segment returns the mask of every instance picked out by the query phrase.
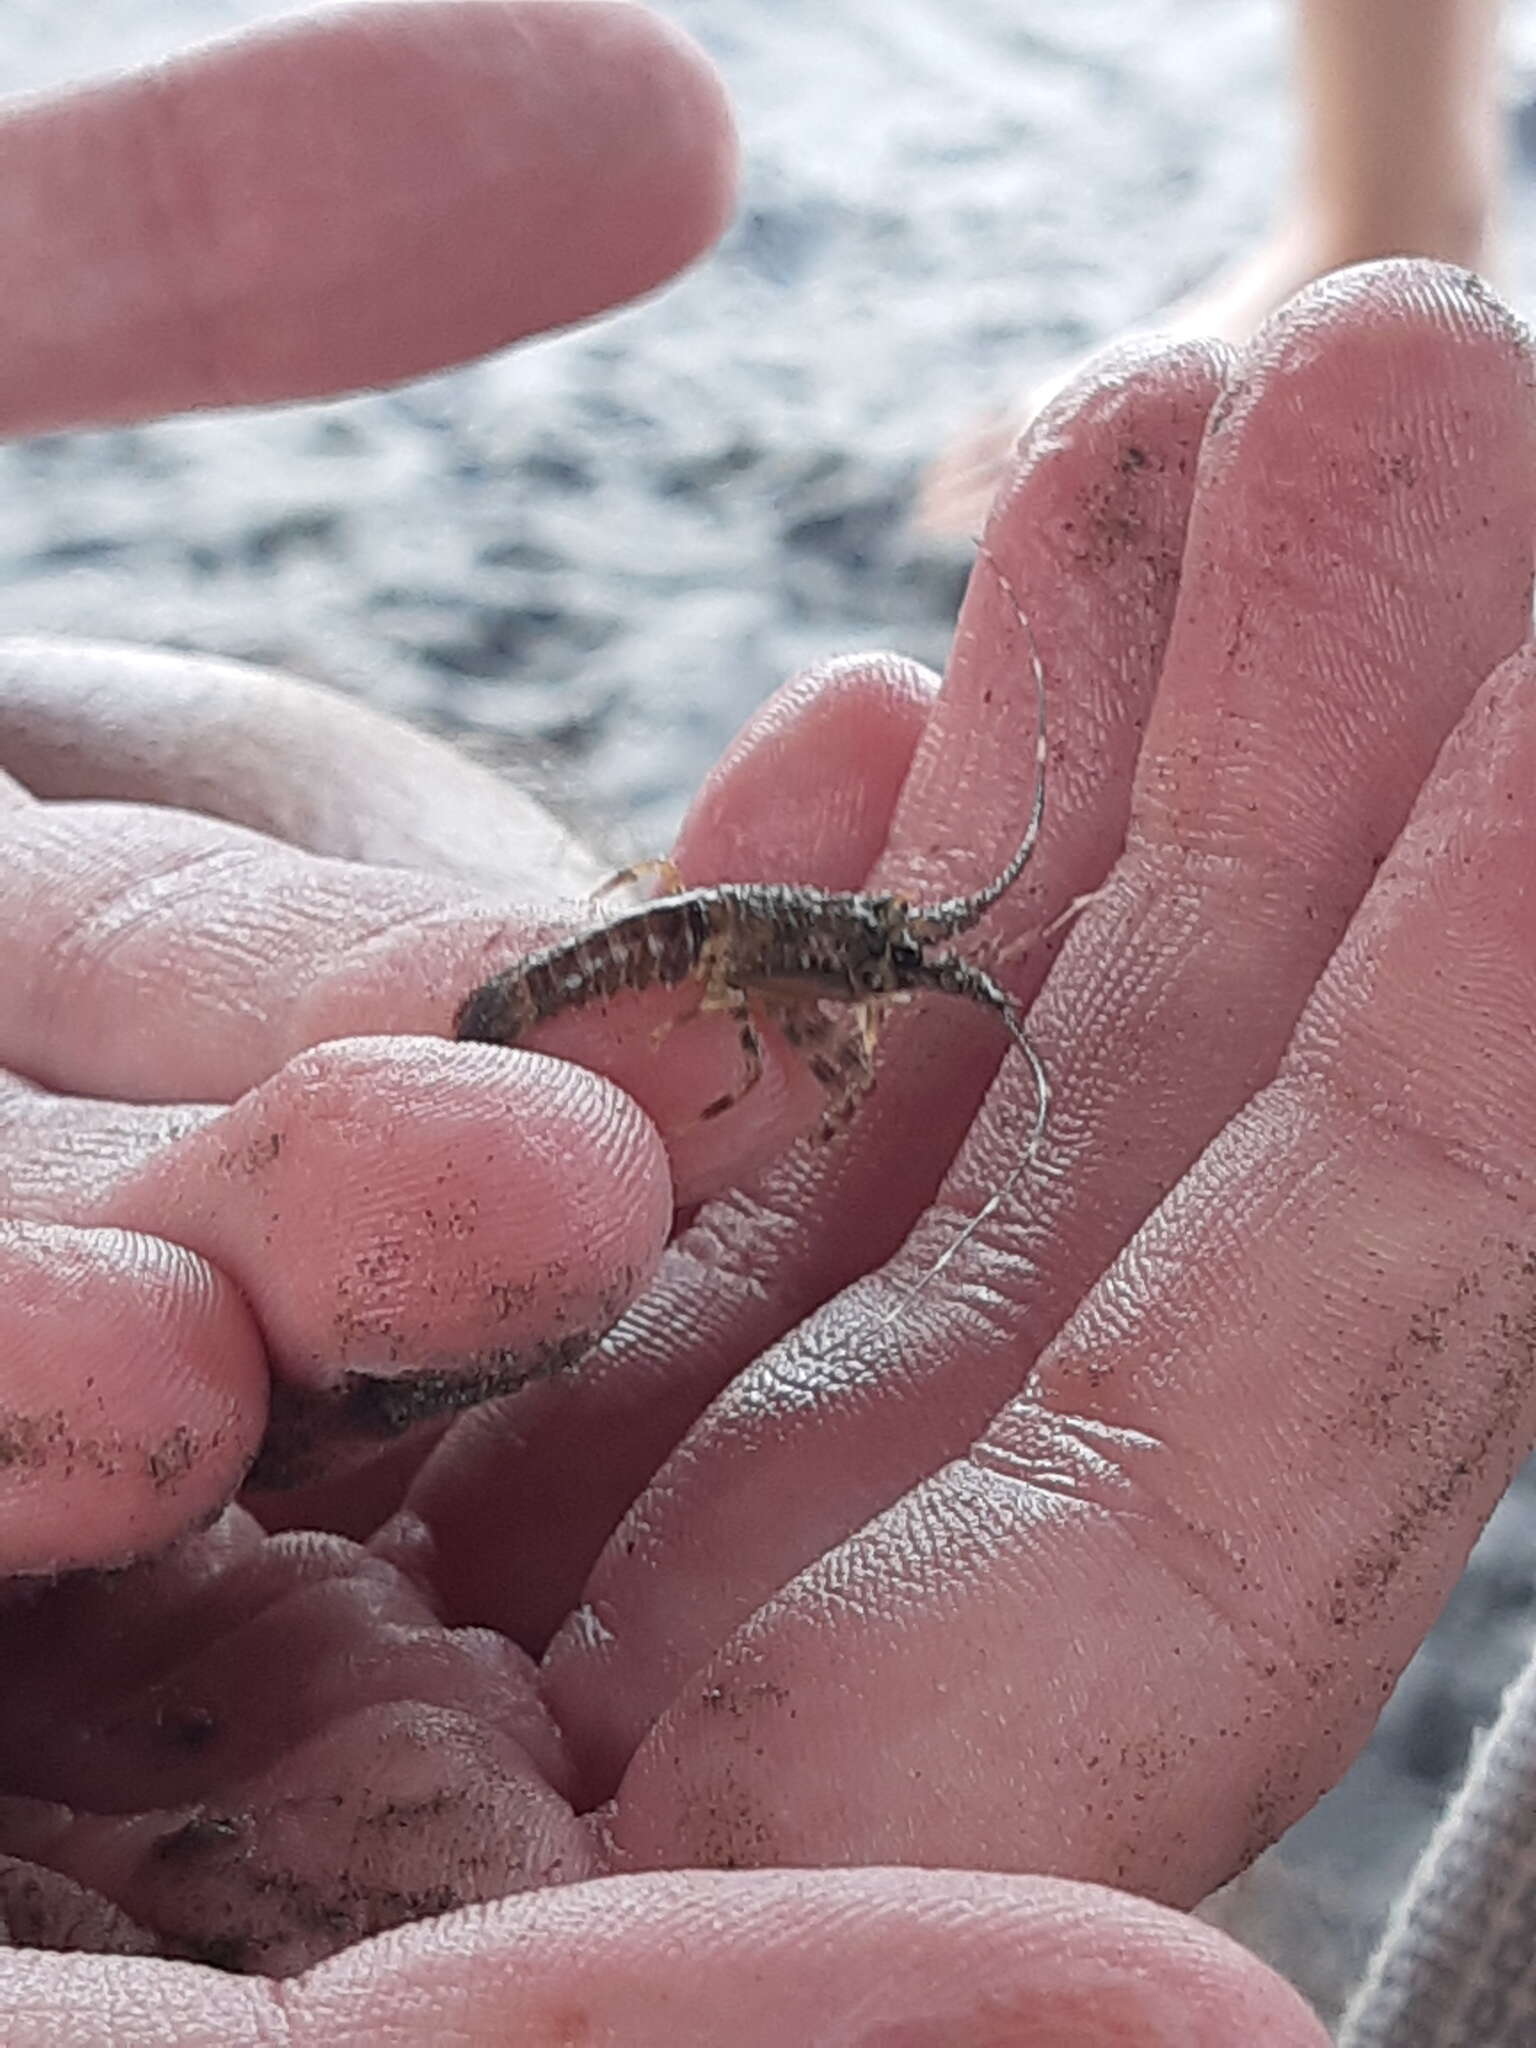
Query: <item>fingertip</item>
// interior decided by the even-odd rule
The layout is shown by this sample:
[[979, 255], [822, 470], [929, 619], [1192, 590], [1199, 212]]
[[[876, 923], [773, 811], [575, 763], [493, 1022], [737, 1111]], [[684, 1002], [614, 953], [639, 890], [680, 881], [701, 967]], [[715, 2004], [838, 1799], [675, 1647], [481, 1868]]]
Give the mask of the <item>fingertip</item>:
[[1430, 327], [1459, 342], [1482, 333], [1502, 349], [1529, 350], [1530, 330], [1482, 276], [1468, 267], [1426, 258], [1398, 255], [1347, 266], [1318, 277], [1275, 311], [1259, 331], [1254, 353], [1269, 361], [1291, 352], [1307, 331], [1336, 326], [1388, 328], [1405, 324], [1414, 329]]
[[[1531, 333], [1480, 276], [1465, 268], [1419, 258], [1394, 257], [1330, 271], [1275, 309], [1238, 357], [1226, 391], [1212, 413], [1208, 455], [1223, 467], [1233, 462], [1250, 419], [1270, 422], [1278, 445], [1304, 451], [1315, 437], [1340, 440], [1340, 421], [1316, 400], [1319, 359], [1329, 383], [1360, 398], [1361, 450], [1336, 445], [1333, 462], [1341, 483], [1356, 470], [1379, 490], [1378, 477], [1403, 484], [1407, 449], [1424, 436], [1425, 424], [1456, 405], [1467, 442], [1460, 467], [1472, 470], [1492, 451], [1480, 447], [1491, 419], [1508, 439], [1510, 395], [1529, 392], [1532, 380]], [[1289, 408], [1270, 395], [1295, 385], [1305, 394]], [[1475, 405], [1464, 411], [1462, 400], [1475, 393]]]
[[0, 1572], [15, 1577], [123, 1564], [162, 1548], [231, 1499], [256, 1449], [266, 1414], [267, 1378], [261, 1340], [235, 1288], [208, 1263], [176, 1243], [126, 1230], [73, 1228], [8, 1221], [0, 1225]]
[[673, 857], [692, 886], [725, 882], [786, 881], [833, 890], [857, 889], [883, 850], [893, 813], [939, 688], [938, 679], [916, 663], [885, 655], [845, 657], [813, 668], [782, 686], [748, 721], [708, 776], [683, 823]]
[[[239, 1280], [255, 1309], [277, 1375], [276, 1406], [292, 1435], [379, 1438], [570, 1366], [613, 1321], [658, 1264], [674, 1214], [671, 1181], [662, 1139], [633, 1101], [599, 1075], [537, 1053], [424, 1039], [334, 1040], [292, 1060], [271, 1081], [161, 1155], [114, 1203], [114, 1210], [191, 1243]], [[262, 1464], [269, 1483], [279, 1456], [269, 1445]]]

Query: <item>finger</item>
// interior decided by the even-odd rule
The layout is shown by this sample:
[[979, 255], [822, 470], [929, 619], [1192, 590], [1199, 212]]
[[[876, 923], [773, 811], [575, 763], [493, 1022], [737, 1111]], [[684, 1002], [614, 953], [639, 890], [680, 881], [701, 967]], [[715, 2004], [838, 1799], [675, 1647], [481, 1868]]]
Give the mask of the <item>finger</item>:
[[1528, 714], [1536, 658], [1529, 650], [1496, 673], [1456, 735], [1306, 1011], [1280, 1077], [1227, 1128], [1153, 1217], [978, 1443], [774, 1598], [685, 1689], [632, 1766], [619, 1800], [615, 1841], [634, 1858], [794, 1861], [902, 1856], [1092, 1873], [1172, 1901], [1203, 1895], [1306, 1808], [1356, 1751], [1536, 1429], [1532, 1271], [1536, 941], [1528, 879], [1536, 852], [1536, 737]]
[[443, 872], [478, 888], [569, 895], [591, 891], [602, 868], [533, 798], [444, 743], [322, 688], [244, 664], [101, 643], [31, 639], [0, 642], [0, 762], [36, 796], [53, 799], [102, 799], [177, 807], [243, 825], [312, 852], [357, 861]]
[[[456, 1133], [438, 1072], [447, 1049], [370, 1046], [349, 1068], [335, 1050], [225, 1115], [213, 1107], [161, 1108], [58, 1096], [0, 1075], [0, 1214], [55, 1224], [155, 1218], [174, 1239], [198, 1243], [247, 1277], [246, 1296], [267, 1320], [261, 1335], [278, 1376], [261, 1454], [247, 1484], [283, 1485], [264, 1510], [268, 1523], [372, 1533], [394, 1509], [425, 1450], [422, 1417], [451, 1415], [469, 1403], [575, 1360], [653, 1264], [671, 1218], [670, 1187], [657, 1137], [628, 1100], [576, 1069], [523, 1056], [510, 1091], [495, 1067], [476, 1073], [473, 1054], [454, 1069], [450, 1086], [473, 1140]], [[422, 1263], [411, 1288], [378, 1291], [360, 1313], [351, 1293], [385, 1277], [390, 1255], [380, 1238], [392, 1204]], [[546, 1128], [550, 1153], [564, 1162], [532, 1234], [523, 1214], [544, 1184], [519, 1153]], [[573, 1269], [551, 1224], [561, 1215], [581, 1230], [581, 1257]], [[323, 1066], [337, 1099], [319, 1133], [311, 1127]], [[350, 1096], [351, 1128], [329, 1161], [315, 1156], [341, 1129], [340, 1102]], [[473, 1244], [483, 1200], [503, 1243]], [[507, 1261], [534, 1270], [514, 1302]], [[486, 1133], [503, 1133], [493, 1173], [484, 1162]], [[413, 1441], [381, 1456], [381, 1439], [407, 1428]], [[475, 1274], [477, 1260], [500, 1253], [495, 1279]], [[261, 1173], [286, 1149], [288, 1170]], [[334, 1170], [346, 1173], [345, 1189], [324, 1182]], [[296, 1492], [304, 1473], [325, 1485]]]
[[7, 1797], [0, 1801], [0, 1846], [112, 1901], [166, 1953], [282, 1976], [400, 1920], [596, 1869], [592, 1842], [545, 1774], [559, 1759], [526, 1659], [484, 1632], [446, 1632], [414, 1589], [346, 1544], [314, 1537], [265, 1541], [236, 1513], [162, 1562], [102, 1585], [71, 1583], [0, 1624], [10, 1691], [0, 1708], [8, 1739]]
[[120, 1230], [79, 1230], [9, 1221], [0, 1225], [0, 1577], [45, 1576], [86, 1566], [116, 1565], [162, 1547], [230, 1499], [257, 1447], [266, 1413], [266, 1373], [259, 1334], [235, 1287], [209, 1264], [177, 1245]]
[[[1072, 2042], [1079, 2048], [1168, 2040], [1198, 2048], [1262, 2039], [1271, 2048], [1316, 2048], [1326, 2037], [1293, 1991], [1211, 1930], [1136, 1902], [1077, 1887], [999, 1881], [960, 1873], [881, 1870], [710, 1877], [694, 1873], [616, 1880], [500, 1906], [480, 1928], [451, 1920], [408, 1932], [391, 1949], [390, 1993], [444, 2014], [475, 2042], [553, 2035], [575, 2006], [594, 2030], [634, 2048], [723, 2039], [770, 2048], [792, 2041]], [[302, 2020], [334, 2039], [353, 2011], [370, 1957], [354, 1951], [296, 1986]]]
[[336, 1438], [389, 1439], [424, 1418], [460, 1409], [567, 1367], [585, 1352], [653, 1271], [671, 1226], [674, 1198], [665, 1154], [655, 1130], [629, 1098], [588, 1071], [535, 1054], [372, 1037], [329, 1044], [292, 1060], [272, 1081], [159, 1153], [106, 1202], [102, 1219], [156, 1232], [188, 1245], [238, 1282], [259, 1323], [278, 1384], [257, 1480], [270, 1485], [308, 1476]]
[[[596, 1714], [610, 1770], [676, 1680], [765, 1595], [972, 1441], [1094, 1279], [1222, 1124], [1274, 1070], [1292, 1024], [1446, 733], [1483, 674], [1520, 639], [1529, 611], [1536, 482], [1527, 351], [1506, 314], [1451, 273], [1388, 267], [1308, 294], [1266, 332], [1205, 448], [1177, 621], [1138, 779], [1131, 841], [1108, 885], [1080, 917], [1030, 1025], [1053, 1081], [1051, 1124], [1041, 1156], [1010, 1201], [925, 1291], [919, 1282], [1005, 1179], [1034, 1114], [1030, 1073], [1010, 1071], [934, 1213], [884, 1275], [830, 1308], [735, 1384], [614, 1544], [589, 1589], [606, 1623], [598, 1646], [576, 1627], [555, 1696], [563, 1709]], [[690, 1588], [685, 1613], [656, 1596], [673, 1579]], [[793, 1483], [798, 1513], [778, 1507]]]
[[151, 72], [10, 112], [0, 127], [0, 179], [9, 196], [3, 267], [10, 284], [0, 427], [13, 434], [218, 405], [263, 403], [397, 381], [581, 319], [654, 287], [709, 244], [723, 224], [734, 172], [729, 117], [718, 82], [694, 46], [641, 8], [600, 0], [459, 0], [459, 4], [372, 4], [279, 24], [201, 50]]
[[7, 1959], [6, 2004], [37, 2048], [73, 2048], [110, 2008], [121, 2048], [213, 2048], [214, 2042], [282, 2040], [286, 2048], [358, 2048], [386, 2037], [404, 2048], [449, 2033], [466, 2047], [560, 2038], [576, 2015], [593, 2036], [640, 2048], [728, 2038], [746, 2048], [780, 2048], [788, 2041], [1068, 2042], [1086, 2048], [1179, 2042], [1181, 2048], [1227, 2048], [1236, 2041], [1263, 2041], [1266, 2048], [1324, 2048], [1326, 2033], [1292, 1990], [1215, 1931], [1143, 1903], [1082, 1887], [949, 1873], [886, 1870], [848, 1873], [680, 1874], [569, 1887], [412, 1927], [359, 1948], [279, 1989], [156, 1961], [27, 1953]]
[[[0, 1207], [15, 1217], [132, 1227], [195, 1249], [243, 1287], [277, 1377], [256, 1482], [289, 1486], [334, 1467], [349, 1444], [376, 1455], [380, 1440], [571, 1365], [610, 1324], [654, 1268], [671, 1226], [674, 1199], [665, 1154], [655, 1130], [627, 1097], [587, 1071], [536, 1055], [373, 1038], [306, 1054], [229, 1111], [156, 1108], [55, 1097], [13, 1079], [0, 1086]], [[382, 1495], [385, 1513], [399, 1499], [400, 1478]]]
[[[268, 1540], [245, 1512], [230, 1508], [211, 1528], [127, 1573], [78, 1577], [0, 1613], [0, 1645], [11, 1681], [0, 1704], [10, 1794], [101, 1814], [233, 1801], [235, 1786], [275, 1770], [290, 1752], [364, 1710], [423, 1706], [459, 1715], [518, 1745], [551, 1784], [564, 1776], [559, 1741], [538, 1699], [532, 1665], [513, 1646], [485, 1631], [446, 1630], [417, 1587], [343, 1540], [309, 1531]], [[359, 1752], [351, 1776], [368, 1777], [372, 1760]]]

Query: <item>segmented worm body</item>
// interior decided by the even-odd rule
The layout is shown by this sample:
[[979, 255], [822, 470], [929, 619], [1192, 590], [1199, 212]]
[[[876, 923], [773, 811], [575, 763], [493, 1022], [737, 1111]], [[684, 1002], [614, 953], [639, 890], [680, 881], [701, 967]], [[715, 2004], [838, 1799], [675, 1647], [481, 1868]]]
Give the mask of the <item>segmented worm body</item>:
[[[568, 1010], [608, 1000], [621, 991], [702, 983], [701, 1008], [732, 1012], [753, 1040], [747, 1047], [749, 1069], [760, 1068], [761, 1054], [748, 1013], [753, 1000], [806, 1052], [813, 1071], [834, 1096], [828, 1112], [835, 1119], [866, 1084], [875, 1002], [896, 995], [932, 991], [992, 1007], [1026, 1045], [1011, 999], [983, 970], [957, 956], [925, 951], [937, 938], [962, 931], [982, 913], [975, 898], [916, 909], [900, 897], [828, 892], [804, 887], [725, 884], [658, 899], [593, 931], [525, 957], [474, 991], [456, 1013], [457, 1038], [512, 1045], [538, 1024]], [[851, 1007], [860, 1025], [859, 1036], [835, 1052], [822, 1005]], [[753, 1070], [737, 1094], [706, 1106], [703, 1115], [720, 1114], [757, 1079]]]

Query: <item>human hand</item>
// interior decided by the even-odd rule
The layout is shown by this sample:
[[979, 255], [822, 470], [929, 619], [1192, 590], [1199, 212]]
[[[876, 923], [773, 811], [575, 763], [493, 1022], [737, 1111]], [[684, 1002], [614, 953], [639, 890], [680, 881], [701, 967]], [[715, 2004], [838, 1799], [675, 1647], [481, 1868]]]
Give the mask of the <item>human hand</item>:
[[[381, 1039], [282, 1058], [326, 1027], [382, 1030], [450, 1001], [488, 940], [511, 952], [540, 930], [470, 892], [585, 887], [591, 864], [516, 794], [355, 709], [241, 673], [112, 650], [24, 647], [7, 653], [4, 818], [8, 904], [4, 1052], [33, 1078], [8, 1080], [1, 1311], [6, 1317], [0, 1549], [8, 1575], [5, 1716], [0, 2004], [15, 2043], [423, 2038], [506, 2038], [582, 2010], [629, 2040], [804, 2035], [837, 2007], [911, 2020], [982, 1993], [993, 2013], [1057, 2010], [1093, 1987], [1110, 2019], [1170, 2002], [1208, 2031], [1275, 2004], [1251, 1967], [1147, 1908], [1102, 1900], [1091, 1932], [1076, 1898], [1006, 1881], [884, 1872], [826, 1879], [663, 1879], [576, 1889], [436, 1922], [289, 1992], [153, 1959], [157, 1949], [284, 1969], [369, 1927], [594, 1862], [557, 1794], [559, 1749], [518, 1652], [484, 1632], [444, 1632], [424, 1590], [337, 1540], [266, 1537], [240, 1513], [138, 1572], [44, 1588], [59, 1568], [149, 1552], [224, 1499], [263, 1426], [268, 1386], [316, 1391], [305, 1364], [338, 1357], [338, 1276], [419, 1208], [433, 1158], [458, 1197], [483, 1198], [497, 1228], [443, 1231], [390, 1289], [374, 1263], [349, 1308], [360, 1359], [416, 1380], [435, 1353], [463, 1362], [505, 1316], [462, 1306], [480, 1256], [517, 1258], [560, 1204], [586, 1265], [543, 1293], [547, 1315], [579, 1313], [583, 1287], [655, 1256], [672, 1197], [656, 1132], [614, 1088], [544, 1060]], [[719, 95], [697, 65], [629, 8], [384, 6], [282, 31], [160, 76], [9, 119], [9, 368], [0, 421], [15, 431], [338, 388], [410, 372], [572, 318], [655, 281], [713, 231], [728, 179]], [[892, 744], [864, 761], [877, 809], [923, 694], [901, 673], [821, 697], [868, 704]], [[390, 971], [344, 999], [325, 980], [364, 931], [400, 943]], [[768, 1091], [714, 1164], [773, 1139], [793, 1105]], [[854, 858], [875, 810], [809, 835], [828, 860]], [[386, 1295], [400, 1355], [380, 1360], [378, 1315]], [[190, 803], [247, 831], [141, 805]], [[256, 835], [374, 866], [328, 866]], [[339, 241], [350, 290], [331, 292]]]

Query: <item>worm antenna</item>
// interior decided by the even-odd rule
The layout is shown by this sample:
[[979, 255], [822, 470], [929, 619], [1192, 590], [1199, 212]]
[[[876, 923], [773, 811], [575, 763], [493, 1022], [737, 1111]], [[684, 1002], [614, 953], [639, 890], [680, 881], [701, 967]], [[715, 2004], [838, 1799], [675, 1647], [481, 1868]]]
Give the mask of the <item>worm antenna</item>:
[[1043, 663], [1029, 617], [1012, 582], [993, 553], [982, 540], [977, 542], [978, 557], [985, 562], [1008, 600], [1028, 646], [1036, 704], [1035, 783], [1030, 814], [1022, 840], [1006, 867], [990, 882], [975, 892], [914, 910], [911, 922], [913, 933], [926, 942], [967, 930], [1013, 886], [1030, 860], [1039, 841], [1045, 814], [1047, 770], [1047, 692]]
[[997, 1006], [1013, 1043], [1024, 1056], [1030, 1071], [1034, 1094], [1034, 1114], [1027, 1146], [1002, 1182], [991, 1193], [978, 1211], [959, 1229], [944, 1250], [883, 1317], [879, 1326], [884, 1329], [895, 1323], [1011, 1196], [1040, 1153], [1049, 1116], [1051, 1089], [1042, 1059], [1028, 1036], [1016, 1007], [1004, 996]]

